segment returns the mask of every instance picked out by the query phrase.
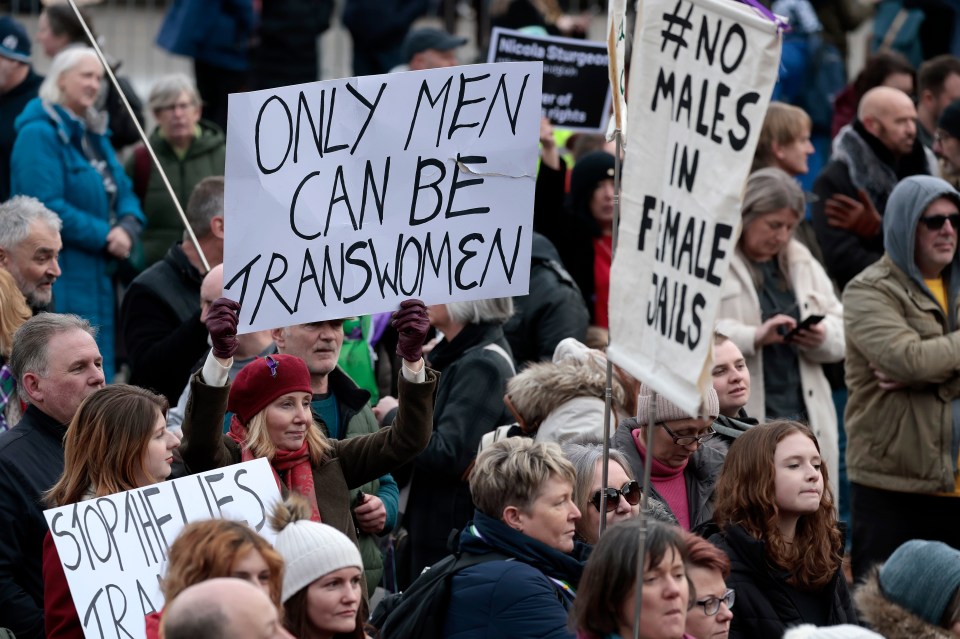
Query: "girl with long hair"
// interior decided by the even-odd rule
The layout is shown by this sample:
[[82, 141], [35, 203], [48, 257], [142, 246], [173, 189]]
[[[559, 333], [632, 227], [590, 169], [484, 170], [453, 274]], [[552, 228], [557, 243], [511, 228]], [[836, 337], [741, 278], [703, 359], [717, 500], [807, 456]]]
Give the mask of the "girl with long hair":
[[[166, 428], [165, 416], [168, 406], [165, 398], [142, 388], [119, 384], [100, 389], [85, 399], [68, 427], [64, 439], [64, 471], [60, 479], [46, 494], [47, 505], [53, 508], [154, 484], [165, 480], [171, 474], [174, 450], [179, 444], [179, 438]], [[49, 531], [43, 545], [44, 606], [46, 635], [49, 639], [69, 637], [79, 639], [83, 637], [82, 626], [71, 597], [61, 562]]]
[[731, 447], [717, 483], [715, 521], [722, 531], [709, 538], [731, 559], [732, 569], [726, 585], [736, 591], [737, 612], [732, 621], [730, 637], [741, 639], [780, 637], [788, 627], [809, 622], [817, 626], [856, 623], [856, 615], [841, 567], [844, 538], [839, 528], [826, 466], [822, 462], [818, 440], [807, 426], [795, 421], [779, 420], [757, 426], [742, 434]]
[[17, 379], [8, 366], [13, 342], [13, 337], [17, 329], [31, 317], [32, 313], [13, 276], [6, 269], [0, 269], [0, 433], [17, 425], [22, 415], [21, 405], [16, 392]]

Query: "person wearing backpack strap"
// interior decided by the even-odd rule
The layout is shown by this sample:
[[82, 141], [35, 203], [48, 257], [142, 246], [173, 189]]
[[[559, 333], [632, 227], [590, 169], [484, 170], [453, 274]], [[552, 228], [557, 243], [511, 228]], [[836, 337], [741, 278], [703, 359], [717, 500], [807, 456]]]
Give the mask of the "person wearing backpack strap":
[[[568, 612], [572, 606], [589, 547], [573, 539], [580, 513], [573, 500], [574, 469], [557, 444], [536, 442], [528, 438], [512, 437], [495, 443], [479, 455], [470, 477], [470, 489], [477, 507], [473, 519], [460, 535], [460, 556], [462, 560], [495, 552], [509, 559], [483, 561], [458, 570], [451, 578], [442, 636], [451, 639], [566, 639], [574, 636], [567, 625]], [[396, 634], [384, 633], [385, 638], [398, 639]]]

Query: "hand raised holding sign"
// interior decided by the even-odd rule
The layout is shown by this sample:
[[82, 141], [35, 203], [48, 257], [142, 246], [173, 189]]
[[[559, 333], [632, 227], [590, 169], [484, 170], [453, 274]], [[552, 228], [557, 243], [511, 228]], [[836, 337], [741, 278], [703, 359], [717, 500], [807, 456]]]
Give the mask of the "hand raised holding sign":
[[400, 333], [396, 350], [397, 355], [408, 362], [417, 363], [422, 357], [422, 349], [430, 324], [426, 307], [422, 301], [415, 299], [408, 299], [401, 302], [399, 311], [395, 312], [391, 325]]
[[213, 356], [224, 361], [232, 358], [239, 346], [237, 334], [239, 302], [225, 298], [219, 298], [211, 305], [205, 322], [211, 338]]

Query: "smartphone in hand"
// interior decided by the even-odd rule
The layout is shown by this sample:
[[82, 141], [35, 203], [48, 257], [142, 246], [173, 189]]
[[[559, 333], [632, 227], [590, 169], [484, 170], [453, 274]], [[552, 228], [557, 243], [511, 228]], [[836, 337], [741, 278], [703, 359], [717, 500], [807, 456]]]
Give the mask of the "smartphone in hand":
[[790, 341], [797, 335], [799, 331], [807, 329], [825, 319], [825, 316], [821, 315], [810, 315], [799, 323], [795, 328], [787, 333], [784, 337], [784, 341]]

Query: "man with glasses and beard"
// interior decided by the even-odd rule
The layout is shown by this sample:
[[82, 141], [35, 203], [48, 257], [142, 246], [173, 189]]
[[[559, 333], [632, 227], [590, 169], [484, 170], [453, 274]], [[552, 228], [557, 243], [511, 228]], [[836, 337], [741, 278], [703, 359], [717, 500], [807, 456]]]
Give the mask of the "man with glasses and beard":
[[848, 285], [843, 296], [846, 343], [846, 381], [850, 392], [845, 415], [847, 438], [847, 470], [851, 485], [853, 574], [859, 582], [874, 564], [885, 561], [898, 546], [910, 539], [938, 540], [960, 549], [960, 487], [957, 465], [960, 451], [960, 266], [957, 256], [957, 230], [960, 225], [960, 193], [938, 177], [916, 176], [904, 180], [891, 192], [883, 222], [885, 255]]

